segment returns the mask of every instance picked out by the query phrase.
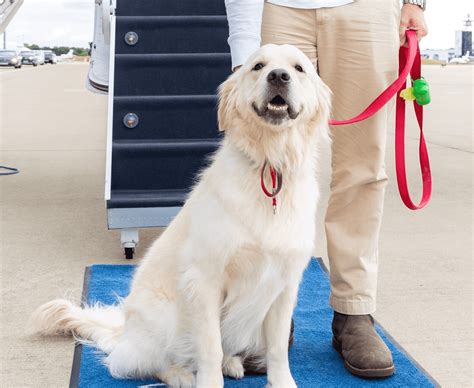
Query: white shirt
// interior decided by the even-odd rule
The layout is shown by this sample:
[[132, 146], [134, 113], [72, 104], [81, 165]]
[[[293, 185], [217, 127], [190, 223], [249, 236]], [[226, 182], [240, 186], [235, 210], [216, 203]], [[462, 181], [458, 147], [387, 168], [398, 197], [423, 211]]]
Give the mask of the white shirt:
[[[225, 0], [227, 15], [229, 26], [229, 36], [228, 41], [231, 50], [232, 64], [232, 68], [243, 64], [251, 54], [260, 47], [260, 42], [261, 26], [264, 0]], [[295, 8], [311, 9], [340, 6], [353, 2], [353, 0], [266, 0], [270, 3], [283, 6]]]

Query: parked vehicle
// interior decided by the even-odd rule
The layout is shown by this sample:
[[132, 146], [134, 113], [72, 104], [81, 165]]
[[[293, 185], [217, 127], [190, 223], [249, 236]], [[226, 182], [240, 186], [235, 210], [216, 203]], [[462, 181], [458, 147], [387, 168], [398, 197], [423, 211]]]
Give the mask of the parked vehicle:
[[38, 59], [38, 64], [40, 65], [44, 65], [45, 63], [45, 55], [43, 51], [41, 50], [33, 50], [33, 51]]
[[34, 52], [30, 50], [26, 51], [21, 51], [20, 54], [22, 58], [21, 63], [27, 65], [32, 65], [36, 67], [38, 64], [38, 59]]
[[22, 64], [21, 56], [15, 51], [13, 50], [0, 50], [0, 66], [12, 66], [15, 68], [21, 68]]
[[57, 58], [53, 51], [49, 50], [43, 50], [45, 58], [45, 63], [56, 64], [57, 62]]
[[73, 51], [72, 49], [68, 51], [69, 52], [65, 54], [61, 54], [58, 58], [58, 61], [65, 61], [72, 60], [74, 57]]

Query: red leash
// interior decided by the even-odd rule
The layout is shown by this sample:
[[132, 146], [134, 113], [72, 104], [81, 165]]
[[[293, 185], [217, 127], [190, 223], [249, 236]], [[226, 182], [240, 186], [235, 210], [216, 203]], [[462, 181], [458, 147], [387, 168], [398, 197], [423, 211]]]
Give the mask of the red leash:
[[[416, 32], [412, 30], [406, 31], [408, 47], [401, 47], [399, 53], [399, 77], [371, 103], [365, 110], [355, 117], [345, 120], [330, 120], [329, 125], [345, 125], [363, 121], [378, 111], [396, 94], [395, 152], [397, 181], [400, 195], [403, 202], [410, 209], [415, 210], [423, 208], [430, 200], [432, 189], [432, 183], [429, 159], [423, 132], [423, 107], [413, 100], [413, 104], [420, 132], [419, 155], [423, 189], [422, 197], [418, 205], [414, 204], [410, 197], [406, 176], [405, 157], [405, 107], [406, 101], [400, 96], [400, 92], [406, 88], [406, 80], [409, 74], [413, 80], [421, 79], [421, 63], [420, 54]], [[273, 209], [276, 210], [276, 196], [281, 188], [281, 173], [276, 172], [274, 168], [270, 165], [270, 171], [272, 183], [272, 193], [265, 188], [264, 175], [267, 163], [265, 162], [261, 172], [261, 186], [264, 193], [272, 199]]]
[[277, 202], [276, 197], [280, 191], [282, 187], [282, 176], [281, 172], [277, 172], [271, 165], [269, 166], [270, 174], [272, 185], [272, 192], [268, 191], [265, 185], [264, 178], [264, 174], [267, 166], [267, 162], [265, 161], [261, 171], [261, 187], [263, 191], [266, 196], [271, 198], [272, 200], [273, 213], [276, 213]]
[[420, 54], [416, 32], [412, 30], [406, 30], [408, 47], [401, 47], [399, 53], [399, 77], [385, 90], [360, 114], [350, 119], [344, 120], [330, 120], [329, 125], [342, 125], [354, 123], [364, 120], [376, 113], [381, 108], [397, 93], [396, 110], [395, 141], [395, 155], [397, 180], [400, 196], [405, 205], [410, 209], [415, 210], [423, 208], [430, 200], [432, 189], [432, 183], [429, 158], [423, 132], [423, 107], [413, 100], [413, 104], [420, 132], [419, 151], [420, 169], [421, 167], [423, 191], [419, 205], [414, 204], [410, 197], [406, 176], [405, 157], [405, 105], [406, 101], [400, 96], [400, 92], [406, 88], [406, 79], [410, 73], [412, 80], [421, 79], [421, 63]]

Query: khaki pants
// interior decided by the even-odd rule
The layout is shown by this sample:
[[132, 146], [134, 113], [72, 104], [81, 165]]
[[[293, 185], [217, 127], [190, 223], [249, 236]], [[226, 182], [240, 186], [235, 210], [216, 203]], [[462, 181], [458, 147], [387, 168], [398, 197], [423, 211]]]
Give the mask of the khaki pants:
[[[301, 49], [317, 67], [321, 77], [333, 92], [333, 107], [332, 116], [337, 119], [346, 119], [360, 112], [397, 77], [399, 39], [398, 34], [400, 11], [398, 0], [357, 0], [350, 4], [333, 8], [307, 9], [291, 8], [265, 3], [262, 26], [262, 43], [291, 44]], [[368, 120], [353, 125], [333, 126], [331, 194], [325, 221], [330, 267], [331, 294], [330, 303], [337, 312], [348, 314], [367, 314], [375, 312], [376, 300], [379, 232], [383, 210], [384, 193], [387, 182], [384, 161], [389, 108], [384, 108]]]

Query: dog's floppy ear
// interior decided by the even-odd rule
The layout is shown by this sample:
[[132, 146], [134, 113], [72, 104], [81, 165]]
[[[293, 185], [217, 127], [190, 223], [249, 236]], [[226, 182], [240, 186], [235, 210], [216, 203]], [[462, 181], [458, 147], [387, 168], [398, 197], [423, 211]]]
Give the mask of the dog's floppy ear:
[[218, 93], [218, 125], [220, 132], [230, 128], [231, 122], [231, 115], [235, 108], [235, 95], [236, 77], [236, 73], [234, 73], [225, 81], [219, 86]]

